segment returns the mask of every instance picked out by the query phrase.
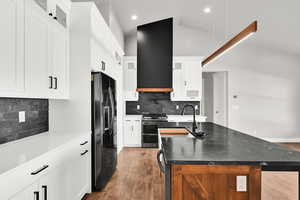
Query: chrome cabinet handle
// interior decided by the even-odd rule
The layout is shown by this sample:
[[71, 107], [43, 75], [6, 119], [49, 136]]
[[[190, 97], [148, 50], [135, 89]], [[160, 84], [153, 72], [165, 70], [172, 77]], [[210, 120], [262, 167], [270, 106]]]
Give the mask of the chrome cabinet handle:
[[86, 155], [84, 154], [88, 153], [88, 150], [85, 150], [82, 154], [81, 152], [81, 156]]
[[31, 171], [31, 175], [36, 175], [49, 167], [49, 165], [45, 165], [39, 169], [36, 170], [32, 172]]

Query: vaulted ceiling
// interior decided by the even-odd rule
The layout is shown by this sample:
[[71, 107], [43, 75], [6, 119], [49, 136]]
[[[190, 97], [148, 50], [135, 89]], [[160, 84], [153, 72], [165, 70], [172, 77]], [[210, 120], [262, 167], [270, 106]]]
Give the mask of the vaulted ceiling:
[[[295, 54], [300, 54], [300, 11], [299, 13], [300, 4], [300, 0], [291, 0], [287, 1], [277, 0], [250, 0], [246, 1], [242, 0], [111, 0], [111, 5], [118, 17], [125, 34], [126, 35], [134, 34], [136, 30], [136, 26], [142, 24], [170, 17], [174, 17], [176, 25], [191, 29], [199, 32], [199, 38], [204, 35], [208, 38], [212, 38], [217, 42], [212, 45], [212, 49], [223, 43], [241, 30], [253, 21], [258, 19], [259, 27], [259, 31], [251, 41], [252, 45], [260, 45]], [[211, 7], [211, 13], [206, 14], [202, 11], [206, 7]], [[138, 19], [134, 21], [130, 19], [133, 14], [137, 15]]]

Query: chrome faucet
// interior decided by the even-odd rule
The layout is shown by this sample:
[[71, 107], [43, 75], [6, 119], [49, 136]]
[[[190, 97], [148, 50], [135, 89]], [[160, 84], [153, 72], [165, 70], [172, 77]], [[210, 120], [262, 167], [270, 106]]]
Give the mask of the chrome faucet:
[[181, 115], [184, 115], [185, 108], [187, 107], [191, 107], [193, 110], [193, 123], [192, 132], [195, 133], [196, 133], [197, 127], [196, 119], [195, 114], [196, 116], [196, 110], [194, 106], [195, 105], [189, 104], [186, 105], [185, 104], [182, 110]]

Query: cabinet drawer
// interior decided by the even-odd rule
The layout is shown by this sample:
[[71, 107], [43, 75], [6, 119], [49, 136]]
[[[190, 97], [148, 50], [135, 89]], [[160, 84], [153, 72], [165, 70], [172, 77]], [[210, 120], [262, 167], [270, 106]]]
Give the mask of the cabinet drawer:
[[[0, 184], [0, 188], [5, 188], [5, 190], [0, 192], [0, 199], [4, 199], [2, 200], [8, 199], [19, 192], [20, 192], [30, 185], [37, 181], [39, 178], [49, 172], [53, 167], [49, 163], [47, 159], [36, 159], [34, 160], [29, 162], [16, 168], [13, 170], [11, 170], [5, 174], [1, 175]], [[31, 173], [35, 172], [34, 175]]]

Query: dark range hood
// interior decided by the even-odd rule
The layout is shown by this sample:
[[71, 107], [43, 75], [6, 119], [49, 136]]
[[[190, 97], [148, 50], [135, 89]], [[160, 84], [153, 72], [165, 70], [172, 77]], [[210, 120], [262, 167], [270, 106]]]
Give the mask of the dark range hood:
[[138, 40], [137, 49], [137, 92], [173, 92], [172, 84], [172, 80], [173, 48], [173, 18], [163, 20], [143, 25], [137, 27]]

